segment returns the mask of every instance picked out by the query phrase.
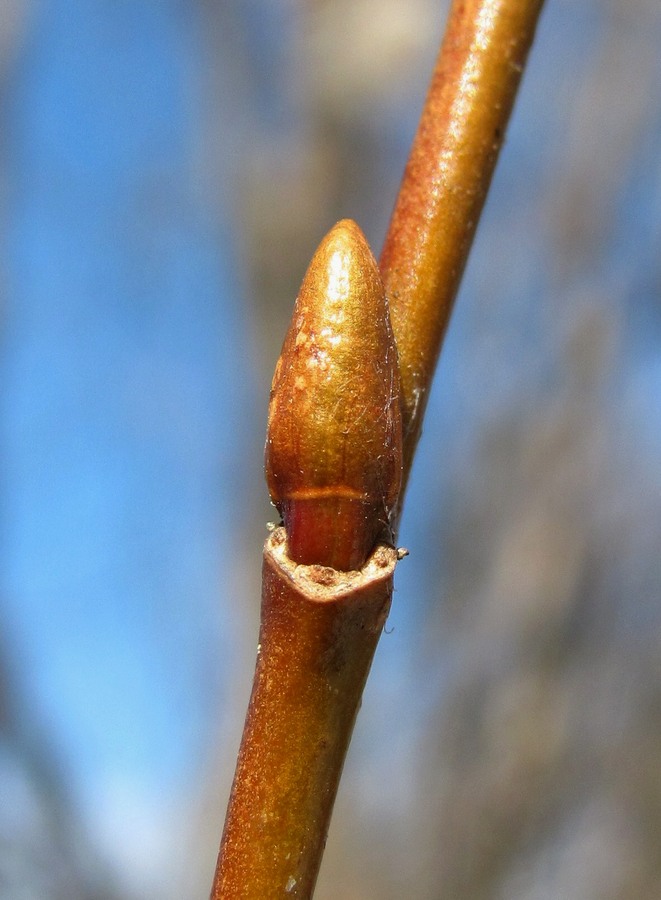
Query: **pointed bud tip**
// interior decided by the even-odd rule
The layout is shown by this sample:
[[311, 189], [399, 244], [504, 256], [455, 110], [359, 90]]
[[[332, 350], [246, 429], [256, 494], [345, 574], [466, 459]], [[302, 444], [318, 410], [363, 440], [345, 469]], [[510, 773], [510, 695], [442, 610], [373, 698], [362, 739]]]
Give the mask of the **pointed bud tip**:
[[401, 483], [401, 422], [397, 357], [386, 301], [377, 265], [361, 230], [353, 220], [342, 220], [322, 239], [305, 276], [273, 379], [265, 456], [267, 480], [271, 496], [281, 512], [287, 532], [289, 555], [299, 562], [316, 563], [342, 569], [358, 568], [369, 554], [379, 536], [387, 532], [389, 515], [396, 501]]

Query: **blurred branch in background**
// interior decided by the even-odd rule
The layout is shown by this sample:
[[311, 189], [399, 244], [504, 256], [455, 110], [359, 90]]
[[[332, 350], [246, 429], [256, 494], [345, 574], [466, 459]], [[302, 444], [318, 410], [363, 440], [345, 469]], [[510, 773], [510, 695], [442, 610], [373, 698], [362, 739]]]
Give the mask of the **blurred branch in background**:
[[[0, 896], [17, 900], [51, 899], [56, 900], [114, 900], [118, 898], [111, 875], [93, 843], [88, 840], [66, 772], [68, 766], [61, 764], [51, 730], [35, 716], [29, 686], [21, 676], [22, 666], [16, 665], [15, 650], [11, 645], [11, 614], [7, 602], [0, 602]], [[19, 52], [29, 19], [29, 4], [18, 0], [4, 0], [0, 5], [0, 116], [6, 112], [8, 73]], [[0, 144], [0, 240], [6, 248], [8, 175], [4, 137]], [[0, 271], [0, 346], [5, 347], [4, 326], [8, 315], [6, 265], [4, 259]], [[6, 504], [0, 501], [0, 514], [6, 519]], [[3, 521], [1, 533], [7, 534], [7, 522]]]
[[[303, 274], [320, 238], [336, 220], [360, 214], [360, 225], [380, 246], [435, 57], [434, 35], [440, 41], [446, 8], [431, 0], [360, 2], [265, 3], [253, 0], [236, 8], [207, 4], [204, 9], [213, 24], [209, 31], [217, 41], [215, 59], [234, 62], [242, 102], [246, 104], [241, 118], [244, 140], [233, 163], [236, 176], [237, 225], [242, 235], [255, 327], [260, 338], [264, 381], [269, 380], [281, 345], [283, 330]], [[392, 181], [395, 154], [401, 163], [398, 178]], [[225, 134], [223, 120], [217, 121], [217, 134]]]
[[114, 900], [121, 895], [115, 891], [112, 878], [92, 842], [88, 840], [78, 814], [65, 768], [58, 764], [56, 750], [47, 729], [33, 718], [27, 693], [21, 690], [20, 680], [11, 664], [5, 640], [0, 643], [0, 782], [2, 786], [2, 803], [0, 807], [0, 896], [19, 900], [46, 897], [55, 900]]

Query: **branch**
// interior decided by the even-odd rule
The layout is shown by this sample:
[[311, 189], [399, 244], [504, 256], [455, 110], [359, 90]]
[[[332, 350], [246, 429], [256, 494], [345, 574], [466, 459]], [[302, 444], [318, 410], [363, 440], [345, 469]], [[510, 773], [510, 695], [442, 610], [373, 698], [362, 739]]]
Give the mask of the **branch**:
[[371, 660], [389, 608], [397, 551], [378, 540], [392, 538], [400, 505], [400, 482], [408, 477], [436, 361], [533, 35], [542, 0], [457, 0], [452, 4], [448, 27], [381, 257], [382, 284], [363, 235], [353, 222], [340, 222], [321, 243], [303, 282], [273, 382], [266, 453], [268, 487], [285, 523], [265, 545], [260, 641], [254, 683], [212, 891], [212, 900], [312, 897], [337, 786]]
[[421, 429], [428, 396], [442, 342], [503, 139], [543, 0], [454, 0], [445, 35], [389, 227], [380, 261], [399, 357], [404, 437], [404, 482], [408, 476]]
[[396, 551], [380, 544], [360, 571], [344, 572], [316, 565], [298, 565], [287, 556], [284, 529], [279, 528], [266, 543], [264, 554], [262, 613], [257, 665], [212, 894], [212, 900], [257, 900], [274, 897], [310, 898], [315, 884], [341, 771], [372, 658], [390, 607]]

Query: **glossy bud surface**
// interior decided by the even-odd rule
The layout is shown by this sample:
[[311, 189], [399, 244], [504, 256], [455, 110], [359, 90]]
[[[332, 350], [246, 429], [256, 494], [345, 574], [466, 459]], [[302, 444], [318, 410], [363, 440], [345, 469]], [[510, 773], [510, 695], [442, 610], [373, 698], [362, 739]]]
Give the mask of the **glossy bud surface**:
[[360, 568], [379, 538], [390, 538], [389, 517], [400, 493], [402, 462], [402, 437], [397, 356], [385, 296], [378, 268], [362, 232], [352, 220], [343, 220], [334, 226], [318, 247], [303, 281], [273, 379], [269, 411], [265, 457], [267, 482], [271, 496], [283, 517], [290, 557], [298, 563], [317, 564], [345, 570]]

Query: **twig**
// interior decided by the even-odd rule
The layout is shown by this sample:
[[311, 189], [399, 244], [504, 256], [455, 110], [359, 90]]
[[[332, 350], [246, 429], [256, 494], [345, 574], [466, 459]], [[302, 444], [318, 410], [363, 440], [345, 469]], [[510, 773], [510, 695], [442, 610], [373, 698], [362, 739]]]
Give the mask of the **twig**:
[[393, 323], [373, 259], [357, 225], [341, 222], [321, 244], [304, 282], [274, 379], [267, 446], [267, 479], [286, 526], [274, 533], [265, 546], [260, 642], [255, 677], [212, 893], [212, 900], [312, 897], [337, 786], [366, 677], [388, 611], [397, 554], [391, 545], [373, 543], [394, 534], [400, 481], [408, 476], [438, 353], [502, 140], [543, 0], [456, 0], [384, 247], [380, 265]]
[[388, 614], [396, 556], [394, 549], [379, 545], [361, 571], [341, 572], [326, 567], [295, 565], [286, 554], [284, 528], [275, 531], [265, 546], [262, 617], [257, 667], [212, 894], [212, 898], [238, 898], [310, 897], [316, 880], [340, 774], [375, 647]]
[[544, 0], [455, 0], [451, 8], [447, 28], [381, 255], [380, 268], [390, 306], [391, 319], [399, 356], [404, 436], [404, 483], [409, 473], [440, 348], [492, 176], [542, 5]]

